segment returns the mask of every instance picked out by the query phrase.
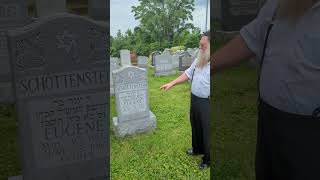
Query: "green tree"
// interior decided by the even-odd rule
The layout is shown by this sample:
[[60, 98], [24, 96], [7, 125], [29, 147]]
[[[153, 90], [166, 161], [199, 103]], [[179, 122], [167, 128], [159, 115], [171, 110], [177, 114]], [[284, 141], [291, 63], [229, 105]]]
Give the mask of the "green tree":
[[146, 33], [150, 34], [151, 38], [155, 41], [161, 42], [160, 44], [164, 43], [172, 45], [173, 40], [175, 34], [181, 32], [187, 28], [193, 27], [194, 26], [186, 21], [193, 19], [192, 13], [195, 7], [194, 0], [139, 0], [140, 4], [132, 7], [132, 11], [136, 19], [140, 21], [140, 26]]

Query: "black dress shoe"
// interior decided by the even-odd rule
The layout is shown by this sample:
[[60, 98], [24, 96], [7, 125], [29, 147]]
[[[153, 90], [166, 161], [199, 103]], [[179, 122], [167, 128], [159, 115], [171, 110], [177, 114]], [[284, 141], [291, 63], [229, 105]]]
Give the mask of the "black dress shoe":
[[192, 156], [199, 155], [199, 153], [193, 151], [193, 148], [191, 148], [186, 151], [187, 154]]
[[202, 170], [203, 170], [210, 167], [210, 162], [201, 162], [199, 165], [199, 169]]

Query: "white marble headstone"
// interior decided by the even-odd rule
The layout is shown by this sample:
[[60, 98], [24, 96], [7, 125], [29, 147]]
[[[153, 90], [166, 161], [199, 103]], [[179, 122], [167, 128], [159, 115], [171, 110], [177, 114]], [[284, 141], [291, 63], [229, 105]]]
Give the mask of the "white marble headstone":
[[130, 51], [128, 50], [120, 50], [120, 54], [121, 66], [124, 67], [128, 66], [132, 66], [131, 62]]

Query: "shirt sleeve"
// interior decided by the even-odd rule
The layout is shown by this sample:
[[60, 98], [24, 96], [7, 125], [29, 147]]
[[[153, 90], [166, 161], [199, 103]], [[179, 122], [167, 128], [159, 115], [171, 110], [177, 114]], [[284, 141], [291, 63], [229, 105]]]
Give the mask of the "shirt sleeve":
[[247, 46], [256, 56], [260, 57], [262, 53], [262, 50], [264, 42], [264, 38], [269, 24], [272, 20], [272, 18], [277, 8], [278, 0], [268, 0], [260, 11], [258, 15], [255, 19], [245, 26], [240, 30], [240, 35], [244, 40]]
[[185, 72], [188, 78], [191, 79], [194, 71], [194, 69], [196, 65], [196, 63], [198, 59], [195, 59], [189, 68], [185, 70]]

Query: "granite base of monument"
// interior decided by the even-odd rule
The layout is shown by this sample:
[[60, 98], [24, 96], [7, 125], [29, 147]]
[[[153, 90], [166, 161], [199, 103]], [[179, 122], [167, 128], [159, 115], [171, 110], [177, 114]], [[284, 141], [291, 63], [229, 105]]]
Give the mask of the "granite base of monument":
[[170, 71], [164, 72], [156, 72], [155, 71], [154, 76], [166, 76], [175, 75], [176, 73], [176, 71], [174, 70]]
[[149, 117], [146, 117], [138, 119], [132, 119], [127, 121], [121, 122], [119, 122], [117, 117], [114, 117], [113, 120], [113, 128], [114, 134], [118, 137], [122, 137], [141, 133], [145, 133], [150, 132], [156, 128], [156, 118], [154, 114], [150, 111], [149, 110], [150, 114]]

